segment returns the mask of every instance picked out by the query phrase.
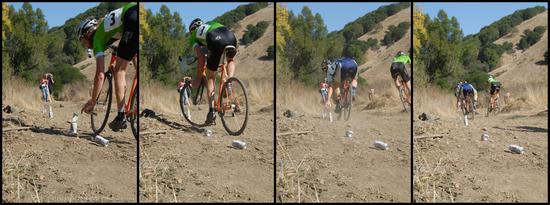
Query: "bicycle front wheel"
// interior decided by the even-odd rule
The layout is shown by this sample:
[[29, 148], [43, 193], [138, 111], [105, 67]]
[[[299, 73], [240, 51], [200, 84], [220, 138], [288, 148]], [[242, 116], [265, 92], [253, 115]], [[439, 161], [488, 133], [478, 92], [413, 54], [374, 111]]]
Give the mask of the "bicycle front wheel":
[[[249, 106], [248, 102], [248, 98], [246, 89], [243, 83], [238, 79], [234, 77], [231, 77], [224, 83], [220, 98], [221, 116], [221, 120], [224, 127], [227, 132], [231, 135], [240, 135], [244, 130], [246, 126], [248, 119], [249, 112], [248, 111]], [[231, 83], [231, 87], [232, 88], [228, 89], [228, 84]]]
[[191, 125], [196, 126], [204, 126], [205, 121], [209, 110], [208, 101], [208, 97], [205, 91], [206, 89], [205, 80], [204, 77], [197, 89], [191, 89], [191, 87], [187, 85], [180, 90], [179, 102], [182, 113], [184, 117]]
[[110, 71], [104, 73], [105, 77], [103, 83], [102, 88], [97, 99], [96, 100], [96, 104], [93, 111], [91, 115], [91, 125], [93, 132], [97, 135], [102, 132], [106, 125], [109, 115], [111, 109], [112, 97], [112, 75]]
[[132, 132], [136, 140], [138, 140], [139, 129], [138, 122], [138, 114], [139, 116], [138, 107], [138, 99], [139, 93], [138, 95], [139, 89], [136, 89], [132, 96], [131, 97], [130, 107], [129, 112], [131, 112], [127, 118], [131, 125]]

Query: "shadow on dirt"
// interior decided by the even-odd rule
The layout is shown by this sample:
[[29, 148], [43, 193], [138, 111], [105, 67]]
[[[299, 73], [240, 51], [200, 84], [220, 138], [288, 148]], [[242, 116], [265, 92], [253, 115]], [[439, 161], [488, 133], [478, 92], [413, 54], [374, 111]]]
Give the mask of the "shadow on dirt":
[[510, 128], [494, 127], [494, 128], [498, 129], [511, 131], [524, 132], [536, 132], [547, 133], [548, 131], [548, 129], [536, 127], [528, 126], [516, 126], [514, 130], [514, 128]]
[[203, 132], [205, 128], [201, 128], [188, 125], [184, 125], [174, 121], [172, 121], [160, 115], [157, 115], [154, 111], [149, 109], [145, 109], [140, 115], [140, 117], [148, 117], [156, 120], [172, 128], [188, 132]]

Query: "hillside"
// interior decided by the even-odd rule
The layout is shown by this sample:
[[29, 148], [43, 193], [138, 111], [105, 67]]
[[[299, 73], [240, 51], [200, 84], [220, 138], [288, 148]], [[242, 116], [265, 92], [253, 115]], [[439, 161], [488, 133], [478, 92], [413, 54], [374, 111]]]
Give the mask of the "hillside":
[[[367, 80], [368, 88], [366, 89], [374, 88], [379, 93], [388, 93], [392, 96], [397, 97], [398, 92], [393, 92], [395, 88], [389, 70], [391, 63], [391, 59], [398, 51], [402, 50], [407, 52], [411, 46], [411, 34], [410, 29], [404, 37], [389, 47], [381, 46], [377, 51], [369, 50], [365, 53], [366, 63], [359, 66], [359, 70], [367, 68], [369, 69], [360, 75]], [[388, 30], [389, 26], [394, 25], [396, 26], [400, 23], [406, 21], [411, 22], [410, 15], [412, 10], [408, 9], [404, 9], [396, 14], [385, 19], [384, 21], [380, 22], [381, 29], [376, 30], [376, 29], [363, 35], [358, 39], [365, 41], [370, 38], [374, 38], [380, 41]], [[410, 66], [407, 66], [408, 70], [410, 74]]]
[[268, 21], [269, 25], [264, 34], [258, 39], [248, 46], [239, 45], [238, 52], [236, 57], [237, 67], [236, 75], [240, 78], [245, 79], [268, 79], [272, 82], [274, 71], [274, 60], [260, 60], [261, 57], [266, 55], [266, 51], [269, 46], [274, 45], [274, 18], [273, 14], [275, 5], [271, 4], [270, 5], [244, 18], [235, 25], [233, 31], [237, 39], [238, 40], [242, 38], [246, 29], [246, 26], [250, 24], [255, 25], [261, 21]]
[[[543, 55], [548, 49], [548, 31], [546, 30], [539, 42], [533, 45], [525, 51], [517, 50], [511, 54], [504, 54], [501, 58], [501, 66], [491, 72], [497, 76], [504, 83], [508, 85], [513, 84], [538, 83], [547, 83], [547, 77], [548, 69], [547, 65], [539, 65], [538, 62], [544, 59]], [[525, 29], [529, 29], [533, 30], [536, 26], [543, 26], [548, 27], [548, 11], [546, 11], [522, 23], [516, 27], [517, 31], [509, 34], [495, 41], [494, 44], [501, 44], [505, 42], [510, 42], [514, 44], [514, 46], [518, 43]]]

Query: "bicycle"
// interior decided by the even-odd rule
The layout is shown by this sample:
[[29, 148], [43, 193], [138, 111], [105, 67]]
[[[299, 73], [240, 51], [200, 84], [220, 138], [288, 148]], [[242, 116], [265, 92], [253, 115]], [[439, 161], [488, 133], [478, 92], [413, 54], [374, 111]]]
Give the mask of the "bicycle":
[[331, 113], [330, 108], [331, 107], [327, 106], [328, 96], [328, 90], [326, 88], [322, 88], [324, 89], [321, 89], [321, 94], [323, 106], [322, 113], [322, 117], [323, 119], [326, 118], [328, 112], [328, 116], [331, 123], [333, 120], [332, 115], [332, 111]]
[[474, 120], [476, 111], [475, 108], [475, 106], [473, 106], [472, 97], [471, 95], [468, 95], [460, 97], [461, 106], [461, 110], [464, 117], [464, 122], [467, 127], [468, 125], [468, 120]]
[[[400, 81], [400, 86], [398, 88], [399, 96], [403, 106], [404, 110], [404, 112], [409, 112], [409, 109], [406, 109], [410, 106], [409, 104], [406, 100], [405, 98], [407, 90], [403, 88], [405, 87], [403, 86], [407, 86], [405, 81], [402, 79], [400, 75], [397, 75], [399, 83]], [[410, 92], [409, 93], [410, 95]]]
[[[93, 131], [97, 136], [104, 129], [108, 119], [111, 110], [113, 86], [113, 70], [116, 64], [116, 56], [117, 46], [112, 45], [108, 47], [113, 51], [109, 65], [108, 70], [104, 72], [105, 77], [103, 83], [102, 89], [96, 101], [96, 105], [91, 115], [91, 126]], [[127, 120], [131, 126], [132, 132], [136, 140], [138, 139], [138, 108], [138, 97], [139, 95], [137, 87], [137, 80], [138, 70], [136, 66], [136, 74], [134, 77], [132, 85], [130, 92], [130, 97], [127, 103], [124, 107], [125, 116]], [[99, 114], [106, 114], [103, 116]]]
[[[249, 112], [248, 111], [249, 106], [247, 92], [242, 81], [235, 77], [228, 78], [225, 63], [225, 56], [228, 51], [236, 51], [235, 46], [226, 46], [220, 60], [221, 63], [217, 72], [220, 72], [220, 80], [214, 80], [218, 82], [217, 91], [217, 99], [214, 100], [214, 109], [220, 117], [224, 128], [230, 135], [241, 135], [247, 124]], [[203, 72], [198, 88], [192, 88], [190, 83], [186, 84], [180, 91], [180, 107], [184, 117], [191, 125], [201, 127], [208, 126], [205, 121], [201, 120], [201, 121], [196, 117], [191, 118], [191, 113], [195, 116], [206, 116], [209, 109], [208, 93], [205, 97], [205, 89], [207, 81], [205, 72]], [[192, 98], [192, 103], [186, 104], [185, 99], [189, 99], [190, 95]], [[195, 62], [197, 59], [196, 57], [194, 61], [188, 64], [189, 65]], [[206, 64], [203, 70], [206, 71]], [[244, 118], [241, 123], [240, 118]], [[234, 121], [234, 125], [230, 123]]]
[[494, 102], [495, 104], [495, 108], [492, 108], [491, 100], [492, 96], [491, 94], [488, 94], [488, 105], [487, 110], [486, 117], [490, 117], [489, 116], [492, 112], [494, 116], [495, 115], [499, 114], [501, 110], [500, 101], [498, 96], [495, 96]]
[[352, 96], [350, 92], [350, 81], [348, 80], [344, 80], [343, 85], [343, 91], [341, 95], [340, 96], [339, 105], [340, 103], [340, 111], [338, 114], [338, 120], [340, 120], [343, 113], [346, 121], [348, 121], [350, 117], [352, 105]]

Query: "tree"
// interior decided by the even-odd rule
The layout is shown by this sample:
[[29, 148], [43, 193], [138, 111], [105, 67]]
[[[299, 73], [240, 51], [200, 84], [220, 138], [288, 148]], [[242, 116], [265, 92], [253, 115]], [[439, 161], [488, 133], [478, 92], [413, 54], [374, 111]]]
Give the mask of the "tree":
[[240, 40], [242, 44], [247, 45], [251, 44], [253, 42], [261, 37], [269, 25], [269, 22], [265, 21], [259, 21], [255, 26], [250, 24], [248, 26], [247, 24], [247, 29], [244, 33], [242, 38]]

